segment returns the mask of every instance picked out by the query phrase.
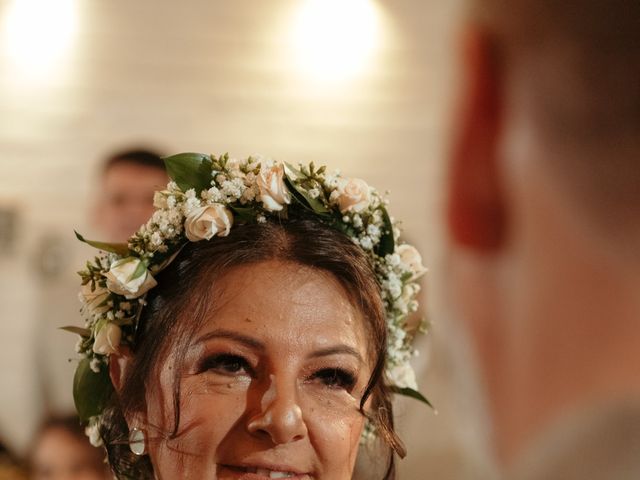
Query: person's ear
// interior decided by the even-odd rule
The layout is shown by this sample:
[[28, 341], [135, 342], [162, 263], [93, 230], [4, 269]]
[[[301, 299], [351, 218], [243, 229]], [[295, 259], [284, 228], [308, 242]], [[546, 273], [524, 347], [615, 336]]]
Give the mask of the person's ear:
[[460, 109], [456, 120], [453, 146], [448, 167], [447, 204], [447, 222], [449, 236], [456, 245], [482, 253], [489, 253], [500, 248], [504, 241], [506, 230], [505, 205], [501, 186], [500, 169], [498, 162], [498, 148], [501, 131], [502, 97], [501, 72], [494, 45], [487, 33], [477, 27], [469, 27], [463, 36], [462, 95]]
[[[127, 347], [120, 346], [117, 353], [111, 354], [109, 358], [109, 373], [111, 381], [118, 396], [121, 394], [125, 378], [128, 368], [130, 368], [133, 356], [131, 350]], [[145, 429], [147, 425], [145, 412], [138, 412], [136, 413], [127, 415], [126, 421], [130, 429], [134, 428], [141, 429]]]
[[124, 381], [125, 375], [132, 359], [131, 351], [126, 347], [121, 346], [118, 351], [118, 353], [114, 353], [109, 356], [109, 373], [111, 381], [118, 395], [120, 394]]

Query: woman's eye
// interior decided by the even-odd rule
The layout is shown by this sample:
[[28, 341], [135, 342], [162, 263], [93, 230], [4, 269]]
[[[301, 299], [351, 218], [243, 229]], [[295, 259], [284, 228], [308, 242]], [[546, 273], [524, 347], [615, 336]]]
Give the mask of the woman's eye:
[[354, 388], [356, 381], [355, 376], [349, 372], [345, 370], [337, 368], [326, 368], [318, 371], [312, 375], [312, 379], [320, 381], [323, 384], [332, 388], [339, 388], [344, 389], [350, 392]]
[[228, 375], [232, 375], [246, 373], [250, 373], [251, 369], [250, 365], [243, 357], [231, 354], [220, 354], [207, 357], [202, 363], [199, 369], [201, 372], [210, 371], [214, 371], [214, 372]]

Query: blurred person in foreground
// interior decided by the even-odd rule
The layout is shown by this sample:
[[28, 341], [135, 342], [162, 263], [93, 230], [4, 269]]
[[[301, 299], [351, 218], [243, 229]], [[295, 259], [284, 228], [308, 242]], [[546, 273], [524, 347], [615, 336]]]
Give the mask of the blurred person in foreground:
[[167, 184], [168, 178], [162, 159], [158, 154], [152, 151], [140, 149], [132, 149], [119, 152], [107, 158], [103, 165], [99, 181], [101, 188], [93, 216], [94, 226], [102, 236], [113, 242], [122, 242], [127, 240], [149, 217], [153, 212], [153, 193]]
[[488, 396], [495, 453], [509, 479], [640, 479], [640, 247], [640, 3], [627, 0], [587, 0], [568, 2], [552, 0], [475, 0], [464, 37], [462, 105], [458, 112], [447, 186], [448, 258], [446, 284], [452, 313], [464, 321], [472, 340]]
[[0, 480], [22, 480], [26, 479], [26, 475], [18, 460], [15, 456], [4, 443], [0, 440]]
[[76, 415], [69, 416], [51, 417], [43, 422], [35, 437], [30, 454], [30, 471], [32, 480], [108, 480], [110, 476], [108, 467], [104, 460], [105, 456], [103, 450], [92, 446], [85, 434]]

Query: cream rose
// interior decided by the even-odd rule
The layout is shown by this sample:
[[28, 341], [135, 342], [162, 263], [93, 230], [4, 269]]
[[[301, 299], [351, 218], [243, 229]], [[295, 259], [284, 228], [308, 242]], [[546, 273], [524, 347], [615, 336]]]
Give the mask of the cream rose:
[[270, 211], [278, 211], [282, 210], [285, 204], [290, 204], [291, 200], [291, 195], [284, 182], [284, 165], [281, 163], [271, 166], [267, 166], [264, 162], [261, 167], [260, 172], [256, 180], [259, 190], [259, 196], [265, 208]]
[[202, 240], [209, 240], [215, 236], [227, 236], [233, 224], [233, 215], [223, 204], [214, 204], [208, 206], [196, 208], [188, 215], [185, 221], [185, 234], [190, 241], [195, 242]]
[[137, 298], [141, 296], [149, 290], [157, 285], [156, 281], [147, 269], [143, 268], [141, 259], [133, 257], [129, 257], [115, 261], [111, 264], [109, 272], [105, 275], [107, 279], [107, 287], [109, 291], [124, 296], [129, 299]]
[[406, 363], [394, 367], [388, 371], [387, 375], [390, 382], [395, 386], [399, 388], [409, 388], [414, 390], [418, 390], [418, 387], [414, 371], [410, 364]]
[[98, 354], [107, 355], [117, 352], [120, 344], [122, 334], [120, 326], [110, 322], [103, 325], [96, 335], [93, 347], [93, 351]]
[[407, 244], [403, 244], [396, 248], [396, 252], [400, 257], [401, 262], [407, 266], [413, 274], [413, 278], [417, 278], [428, 270], [422, 265], [422, 259], [420, 254], [415, 247]]
[[340, 182], [338, 186], [338, 194], [336, 200], [340, 210], [342, 213], [351, 212], [360, 213], [370, 205], [370, 187], [364, 180], [358, 179], [348, 179]]
[[111, 309], [107, 302], [110, 294], [107, 289], [96, 285], [93, 292], [91, 288], [91, 281], [81, 287], [81, 298], [88, 310], [93, 313], [98, 314], [104, 313]]

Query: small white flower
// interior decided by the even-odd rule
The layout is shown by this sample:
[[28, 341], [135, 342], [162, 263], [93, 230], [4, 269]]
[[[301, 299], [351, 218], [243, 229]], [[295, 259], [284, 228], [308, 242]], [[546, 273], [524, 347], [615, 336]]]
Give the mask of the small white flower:
[[415, 247], [404, 243], [396, 248], [396, 252], [400, 257], [401, 261], [413, 275], [412, 278], [414, 279], [420, 276], [426, 272], [426, 268], [422, 264], [422, 259], [420, 254]]
[[272, 166], [268, 166], [268, 164], [262, 164], [260, 171], [256, 181], [260, 192], [260, 198], [266, 210], [271, 211], [278, 211], [282, 210], [285, 204], [290, 204], [291, 200], [291, 196], [284, 182], [284, 166], [281, 162]]
[[373, 244], [372, 240], [369, 236], [365, 236], [360, 239], [360, 244], [364, 250], [370, 250], [373, 248]]
[[390, 382], [395, 386], [399, 388], [409, 388], [415, 390], [419, 389], [417, 383], [414, 370], [409, 363], [406, 362], [396, 366], [388, 370], [387, 375]]
[[209, 240], [215, 236], [225, 236], [229, 234], [233, 221], [233, 216], [230, 210], [220, 203], [198, 208], [192, 212], [187, 218], [185, 222], [185, 234], [190, 241], [195, 242], [202, 240]]
[[91, 418], [88, 425], [85, 428], [85, 433], [89, 438], [91, 444], [95, 447], [99, 447], [103, 445], [102, 439], [99, 430], [99, 420], [98, 422], [99, 417], [96, 416]]
[[153, 206], [156, 208], [163, 209], [167, 208], [167, 199], [163, 192], [156, 191], [154, 194], [153, 201]]
[[371, 198], [370, 186], [364, 180], [358, 179], [342, 179], [338, 182], [337, 197], [332, 194], [339, 208], [342, 213], [349, 212], [361, 212], [367, 208], [370, 204]]
[[375, 237], [379, 237], [380, 235], [380, 231], [379, 227], [373, 224], [369, 224], [367, 228], [367, 232], [370, 236]]
[[142, 267], [142, 261], [135, 257], [127, 257], [113, 262], [109, 270], [106, 275], [107, 281], [107, 288], [112, 292], [124, 296], [129, 299], [139, 297], [158, 284], [147, 269]]
[[258, 223], [266, 223], [267, 221], [266, 217], [264, 215], [260, 214], [258, 215], [257, 215], [256, 219]]
[[100, 373], [100, 367], [101, 363], [99, 359], [97, 358], [93, 358], [92, 360], [91, 358], [89, 365], [91, 370], [95, 373]]
[[106, 322], [96, 334], [93, 347], [93, 351], [98, 354], [107, 355], [117, 352], [120, 344], [122, 332], [119, 326], [111, 322]]
[[315, 199], [319, 197], [320, 195], [320, 191], [319, 189], [314, 187], [308, 191], [309, 196], [313, 199]]
[[353, 224], [355, 228], [361, 228], [363, 225], [362, 217], [358, 214], [355, 214], [353, 217]]

